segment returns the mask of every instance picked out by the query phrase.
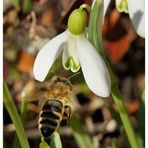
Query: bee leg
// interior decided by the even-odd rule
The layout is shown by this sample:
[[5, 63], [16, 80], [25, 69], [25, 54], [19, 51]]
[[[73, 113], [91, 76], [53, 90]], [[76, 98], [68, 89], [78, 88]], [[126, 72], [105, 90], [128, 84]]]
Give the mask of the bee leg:
[[67, 105], [66, 105], [64, 109], [63, 118], [62, 120], [66, 120], [66, 123], [69, 127], [69, 123], [71, 115], [71, 107]]

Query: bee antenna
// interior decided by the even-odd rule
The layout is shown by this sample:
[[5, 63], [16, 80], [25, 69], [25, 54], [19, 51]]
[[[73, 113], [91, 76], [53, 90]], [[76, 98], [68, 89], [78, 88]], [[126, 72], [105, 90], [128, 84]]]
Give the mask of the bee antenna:
[[72, 75], [67, 78], [69, 80], [79, 74], [81, 73], [79, 72], [76, 73]]

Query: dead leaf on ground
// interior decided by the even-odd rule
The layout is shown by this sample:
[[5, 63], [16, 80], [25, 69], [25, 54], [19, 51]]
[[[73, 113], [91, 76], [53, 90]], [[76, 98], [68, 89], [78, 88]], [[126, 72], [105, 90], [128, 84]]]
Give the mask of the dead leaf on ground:
[[35, 58], [35, 56], [28, 53], [24, 51], [22, 51], [19, 58], [17, 65], [18, 70], [24, 73], [27, 73], [31, 71], [32, 70]]

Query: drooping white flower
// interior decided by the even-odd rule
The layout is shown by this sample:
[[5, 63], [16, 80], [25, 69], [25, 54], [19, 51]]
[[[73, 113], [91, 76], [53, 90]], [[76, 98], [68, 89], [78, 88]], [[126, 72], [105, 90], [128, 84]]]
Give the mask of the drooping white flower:
[[138, 34], [142, 37], [145, 38], [145, 0], [128, 0], [128, 3], [129, 15]]
[[48, 72], [55, 61], [58, 57], [61, 52], [62, 52], [62, 59], [63, 65], [66, 70], [71, 70], [72, 72], [76, 72], [81, 68], [86, 82], [91, 91], [95, 93], [97, 95], [103, 97], [107, 97], [110, 95], [111, 87], [111, 83], [109, 73], [107, 68], [102, 58], [98, 53], [95, 48], [89, 41], [86, 37], [85, 27], [84, 30], [80, 27], [81, 28], [79, 32], [80, 33], [74, 33], [73, 28], [68, 26], [68, 29], [59, 35], [49, 41], [39, 52], [35, 60], [33, 71], [35, 78], [36, 79], [40, 81], [44, 81]]
[[[120, 12], [122, 12], [129, 13], [130, 19], [131, 19], [135, 29], [138, 35], [139, 35], [144, 38], [145, 38], [145, 0], [115, 0], [117, 10]], [[104, 6], [105, 8], [108, 7], [109, 3], [109, 1], [105, 0], [104, 1]]]

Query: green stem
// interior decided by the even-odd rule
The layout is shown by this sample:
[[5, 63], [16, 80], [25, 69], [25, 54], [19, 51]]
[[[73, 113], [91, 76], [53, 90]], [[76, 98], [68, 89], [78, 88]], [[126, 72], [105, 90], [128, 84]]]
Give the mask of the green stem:
[[117, 140], [114, 138], [113, 137], [112, 144], [112, 148], [119, 148], [118, 143], [117, 145]]
[[90, 137], [86, 132], [83, 125], [82, 125], [77, 116], [73, 114], [71, 117], [71, 123], [70, 121], [71, 125], [70, 123], [71, 126], [73, 135], [76, 141], [79, 148], [91, 148], [92, 146], [92, 142]]
[[15, 0], [13, 1], [15, 8], [18, 8], [19, 6], [20, 1], [19, 0]]
[[30, 12], [31, 10], [31, 5], [32, 7], [31, 2], [31, 0], [24, 0], [23, 3], [23, 8], [22, 9], [24, 14], [26, 14]]
[[[20, 116], [22, 123], [24, 123], [26, 118], [27, 112], [27, 102], [25, 96], [22, 95], [21, 107]], [[19, 142], [17, 134], [15, 133], [13, 144], [12, 148], [20, 148], [21, 147]]]
[[103, 43], [102, 38], [102, 31], [103, 13], [103, 1], [101, 0], [95, 0], [95, 2], [94, 6], [91, 11], [89, 26], [88, 37], [91, 42], [96, 48], [101, 55], [105, 62], [108, 68], [110, 75], [112, 85], [111, 94], [114, 100], [114, 101], [118, 108], [121, 119], [123, 125], [130, 143], [131, 147], [134, 148], [139, 148], [139, 145], [137, 140], [136, 135], [132, 126], [126, 109], [120, 92], [117, 84], [116, 79], [108, 61], [105, 55]]
[[116, 105], [117, 105], [121, 119], [122, 122], [128, 138], [131, 146], [133, 148], [139, 148], [139, 145], [137, 140], [136, 135], [131, 124], [128, 114], [123, 101], [120, 91], [117, 85], [118, 84], [114, 84], [112, 87], [112, 89], [111, 93]]
[[23, 96], [22, 98], [21, 107], [20, 117], [23, 123], [25, 122], [27, 113], [27, 102], [26, 97]]
[[[103, 48], [102, 33], [103, 16], [103, 5], [102, 0], [96, 0], [96, 1], [92, 10], [91, 9], [90, 18], [88, 29], [88, 33], [89, 35], [88, 37], [92, 44], [95, 46], [99, 53], [105, 54], [103, 52]], [[97, 29], [100, 28], [102, 29]]]
[[83, 4], [78, 8], [82, 9], [86, 9], [87, 12], [90, 13], [91, 9], [89, 5], [85, 4]]
[[25, 133], [21, 120], [17, 111], [14, 103], [11, 96], [6, 83], [5, 80], [3, 85], [4, 91], [4, 103], [12, 120], [16, 129], [16, 132], [17, 134], [22, 148], [30, 148], [27, 138], [25, 134]]

